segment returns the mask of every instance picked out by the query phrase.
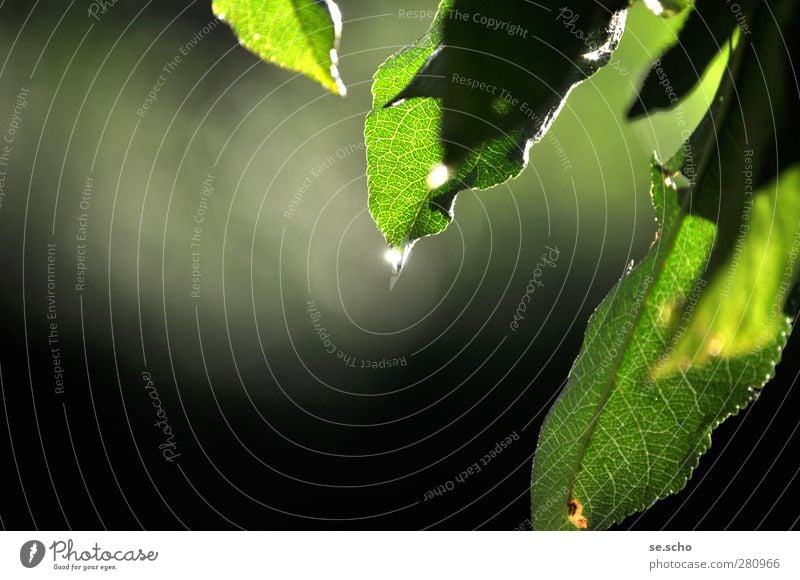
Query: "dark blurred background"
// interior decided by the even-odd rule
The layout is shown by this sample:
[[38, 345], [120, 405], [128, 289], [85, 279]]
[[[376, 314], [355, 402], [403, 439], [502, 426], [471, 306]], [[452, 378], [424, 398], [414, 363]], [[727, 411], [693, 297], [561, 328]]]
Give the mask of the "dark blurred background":
[[[613, 66], [575, 90], [549, 136], [532, 149], [531, 164], [519, 179], [486, 192], [460, 194], [455, 221], [445, 235], [421, 241], [392, 291], [382, 238], [367, 213], [363, 122], [371, 104], [371, 74], [385, 58], [426, 31], [436, 1], [339, 0], [345, 22], [339, 59], [349, 94], [344, 100], [327, 94], [309, 79], [266, 65], [240, 47], [228, 26], [215, 22], [209, 0], [109, 3], [92, 17], [88, 1], [5, 0], [0, 3], [0, 127], [10, 151], [0, 192], [0, 313], [2, 317], [0, 448], [3, 482], [0, 522], [4, 528], [218, 529], [363, 528], [523, 529], [528, 527], [530, 465], [541, 421], [569, 372], [590, 313], [628, 265], [645, 254], [655, 228], [647, 187], [651, 152], [668, 157], [701, 114], [714, 86], [713, 74], [681, 109], [629, 125], [622, 116], [652, 58], [673, 38], [672, 26], [636, 6]], [[721, 426], [687, 489], [622, 524], [624, 529], [787, 529], [797, 525], [796, 476], [800, 462], [797, 428], [798, 337], [793, 338], [773, 381], [756, 404]], [[558, 247], [560, 260], [546, 271], [518, 330], [509, 325], [541, 255]], [[510, 435], [512, 442], [488, 462], [481, 459]], [[476, 462], [481, 471], [461, 477]]]

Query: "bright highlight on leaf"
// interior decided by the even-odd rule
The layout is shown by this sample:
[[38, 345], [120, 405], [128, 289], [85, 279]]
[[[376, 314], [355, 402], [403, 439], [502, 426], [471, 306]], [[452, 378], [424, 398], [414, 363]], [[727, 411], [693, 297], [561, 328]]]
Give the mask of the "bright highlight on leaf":
[[434, 190], [444, 185], [449, 179], [450, 171], [446, 165], [440, 163], [435, 166], [428, 175], [426, 182], [429, 190]]
[[660, 16], [667, 17], [675, 15], [691, 7], [695, 2], [695, 0], [643, 0], [644, 3], [655, 15]]
[[335, 94], [346, 95], [346, 88], [339, 75], [337, 50], [342, 25], [341, 14], [334, 0], [213, 0], [212, 7], [214, 14], [233, 28], [243, 46], [263, 59], [284, 68], [304, 74], [316, 81]]
[[644, 0], [645, 5], [652, 11], [655, 15], [660, 16], [664, 14], [664, 8], [662, 4], [659, 0]]

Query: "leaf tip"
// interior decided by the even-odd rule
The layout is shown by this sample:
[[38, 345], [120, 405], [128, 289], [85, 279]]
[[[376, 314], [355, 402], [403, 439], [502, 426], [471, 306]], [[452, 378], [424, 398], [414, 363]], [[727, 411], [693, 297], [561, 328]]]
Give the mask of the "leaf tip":
[[407, 262], [411, 252], [412, 244], [405, 244], [399, 247], [397, 246], [390, 246], [384, 254], [384, 258], [392, 267], [393, 280], [397, 278], [401, 272], [403, 267]]
[[648, 112], [645, 108], [643, 104], [640, 96], [637, 96], [636, 100], [631, 104], [626, 112], [626, 120], [631, 122], [639, 120], [648, 114]]
[[326, 84], [327, 88], [337, 95], [343, 97], [347, 96], [347, 88], [341, 77], [338, 66], [338, 54], [336, 49], [332, 48], [329, 53], [330, 57], [330, 78]]

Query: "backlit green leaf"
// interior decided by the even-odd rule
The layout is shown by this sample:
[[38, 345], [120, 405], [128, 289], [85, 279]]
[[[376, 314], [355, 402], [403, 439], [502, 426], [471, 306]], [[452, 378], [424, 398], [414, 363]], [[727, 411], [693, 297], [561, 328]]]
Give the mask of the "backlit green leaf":
[[369, 209], [377, 225], [391, 246], [404, 249], [420, 237], [442, 232], [450, 222], [453, 201], [457, 192], [468, 187], [487, 188], [502, 182], [518, 174], [524, 166], [524, 139], [520, 130], [506, 138], [483, 146], [457, 167], [445, 184], [432, 190], [427, 186], [430, 172], [441, 161], [443, 152], [439, 139], [441, 120], [440, 104], [433, 98], [411, 98], [389, 107], [383, 107], [407, 86], [441, 41], [441, 21], [452, 0], [444, 0], [428, 34], [413, 45], [390, 57], [376, 72], [373, 86], [374, 110], [367, 116], [365, 130], [368, 169]]
[[[557, 114], [569, 90], [603, 65], [621, 34], [625, 11], [615, 12], [593, 1], [570, 0], [574, 10], [565, 13], [519, 0], [500, 3], [488, 3], [471, 0], [443, 0], [429, 33], [415, 44], [390, 57], [375, 74], [373, 87], [374, 109], [367, 117], [365, 131], [368, 168], [369, 210], [390, 245], [397, 249], [397, 262], [417, 239], [443, 231], [451, 221], [456, 192], [467, 188], [486, 189], [516, 176], [526, 166], [530, 145], [541, 138]], [[623, 4], [618, 0], [609, 0], [609, 4]]]
[[434, 58], [441, 62], [443, 116], [441, 138], [444, 149], [444, 163], [449, 166], [459, 163], [473, 150], [487, 140], [501, 138], [513, 129], [524, 128], [535, 142], [547, 131], [571, 89], [593, 74], [608, 62], [622, 35], [626, 19], [628, 0], [564, 0], [557, 5], [516, 0], [489, 2], [482, 0], [456, 0], [443, 23], [443, 45]]
[[773, 177], [774, 165], [765, 154], [774, 146], [776, 127], [763, 121], [763, 103], [772, 98], [774, 118], [786, 119], [792, 106], [775, 87], [788, 86], [785, 50], [780, 39], [797, 35], [796, 2], [786, 0], [775, 7], [782, 30], [765, 9], [758, 12], [758, 36], [742, 35], [709, 114], [677, 155], [664, 166], [653, 163], [652, 195], [660, 225], [658, 235], [647, 257], [620, 281], [590, 319], [583, 347], [565, 388], [543, 424], [533, 469], [532, 508], [535, 529], [602, 529], [648, 507], [657, 500], [682, 489], [711, 441], [712, 429], [752, 401], [773, 374], [792, 322], [784, 306], [797, 275], [800, 241], [800, 166], [792, 166]]
[[341, 27], [341, 15], [334, 0], [213, 0], [212, 7], [214, 14], [231, 26], [239, 38], [242, 45], [263, 59], [284, 68], [302, 73], [318, 82], [333, 93], [343, 95], [347, 92], [339, 76], [337, 62], [337, 50]]
[[740, 0], [740, 13], [734, 13], [728, 4], [714, 0], [698, 0], [679, 33], [677, 43], [658, 59], [653, 62], [651, 69], [628, 113], [628, 118], [635, 118], [673, 107], [697, 85], [715, 56], [726, 49], [738, 21], [737, 14], [746, 22], [747, 15], [754, 4], [753, 0]]

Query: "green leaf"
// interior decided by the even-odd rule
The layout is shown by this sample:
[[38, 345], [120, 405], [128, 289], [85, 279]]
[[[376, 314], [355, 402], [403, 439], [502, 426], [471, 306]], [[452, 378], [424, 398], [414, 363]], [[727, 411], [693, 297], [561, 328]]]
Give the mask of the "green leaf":
[[[726, 3], [715, 0], [697, 0], [678, 36], [677, 43], [652, 64], [650, 73], [645, 79], [637, 97], [627, 114], [629, 119], [636, 118], [675, 106], [679, 100], [687, 96], [699, 82], [715, 56], [725, 49], [737, 25], [737, 16]], [[752, 0], [742, 0], [737, 4], [742, 10], [739, 14], [746, 19], [753, 5]]]
[[334, 0], [213, 0], [212, 7], [214, 14], [233, 28], [243, 46], [264, 60], [290, 70], [302, 73], [321, 84], [335, 94], [345, 95], [346, 89], [339, 76], [337, 50], [341, 28], [341, 14]]
[[754, 194], [748, 194], [736, 248], [702, 294], [683, 332], [669, 351], [664, 355], [654, 371], [655, 378], [664, 377], [692, 367], [710, 365], [715, 358], [736, 359], [762, 353], [774, 365], [788, 331], [788, 319], [783, 314], [783, 307], [794, 281], [800, 249], [800, 165], [787, 170], [773, 182]]
[[627, 0], [564, 0], [556, 6], [521, 0], [490, 2], [483, 0], [455, 0], [443, 24], [443, 45], [434, 58], [442, 62], [442, 121], [441, 140], [445, 150], [443, 162], [450, 167], [459, 163], [475, 148], [485, 141], [502, 137], [512, 130], [523, 127], [535, 142], [546, 132], [572, 88], [593, 74], [608, 62], [622, 35], [626, 18]]
[[793, 102], [782, 98], [776, 87], [786, 87], [790, 78], [781, 38], [798, 34], [794, 0], [786, 0], [775, 7], [778, 21], [786, 27], [777, 31], [771, 12], [758, 11], [759, 34], [754, 38], [742, 34], [711, 109], [692, 137], [667, 165], [652, 164], [652, 195], [660, 225], [656, 241], [642, 263], [625, 275], [591, 317], [583, 346], [566, 386], [543, 424], [533, 468], [532, 505], [534, 529], [603, 529], [683, 488], [711, 441], [711, 433], [718, 424], [748, 404], [771, 377], [789, 333], [791, 319], [784, 310], [787, 297], [797, 275], [800, 249], [800, 166], [791, 166], [771, 181], [770, 161], [763, 153], [774, 147], [775, 125], [763, 122], [763, 103], [772, 102], [777, 122], [789, 116]]
[[[376, 72], [373, 85], [374, 109], [366, 118], [365, 134], [370, 213], [391, 247], [396, 248], [398, 266], [416, 239], [443, 231], [451, 222], [453, 205], [457, 192], [466, 188], [485, 189], [517, 176], [527, 163], [529, 146], [544, 135], [570, 89], [600, 67], [621, 33], [625, 12], [615, 15], [604, 8], [602, 24], [592, 21], [602, 34], [591, 39], [585, 38], [593, 29], [576, 27], [581, 14], [548, 10], [545, 19], [542, 7], [522, 1], [491, 3], [462, 0], [443, 0], [428, 35], [388, 59]], [[474, 22], [476, 15], [499, 24], [497, 28]], [[552, 53], [559, 50], [560, 65], [552, 65]], [[508, 62], [513, 55], [523, 59], [522, 66]], [[599, 38], [610, 38], [613, 42], [597, 47]], [[596, 14], [596, 3], [591, 1], [591, 15]], [[573, 0], [572, 5], [584, 5], [583, 1]], [[519, 35], [528, 32], [527, 41]], [[470, 80], [469, 89], [462, 79]]]
[[457, 192], [468, 187], [487, 188], [502, 182], [518, 174], [524, 166], [524, 146], [520, 146], [521, 132], [483, 146], [453, 171], [446, 183], [432, 190], [428, 186], [428, 177], [434, 167], [441, 162], [443, 152], [439, 139], [441, 107], [435, 98], [409, 98], [390, 107], [383, 107], [412, 81], [417, 72], [438, 46], [441, 40], [440, 24], [452, 0], [443, 0], [429, 33], [413, 45], [402, 50], [388, 59], [376, 72], [372, 89], [375, 109], [367, 115], [365, 126], [365, 140], [367, 148], [367, 171], [370, 213], [391, 247], [402, 249], [408, 248], [418, 238], [443, 231], [450, 222], [453, 201]]
[[680, 13], [690, 8], [695, 4], [697, 0], [644, 0], [644, 2], [649, 9], [656, 15], [666, 17], [670, 17]]

